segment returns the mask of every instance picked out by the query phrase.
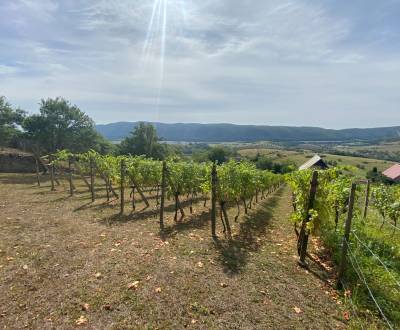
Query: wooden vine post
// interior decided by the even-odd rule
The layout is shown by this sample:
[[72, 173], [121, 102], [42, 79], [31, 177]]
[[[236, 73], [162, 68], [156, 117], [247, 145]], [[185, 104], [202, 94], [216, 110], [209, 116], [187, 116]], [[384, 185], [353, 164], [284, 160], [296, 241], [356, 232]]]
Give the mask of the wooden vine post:
[[36, 173], [37, 183], [38, 186], [42, 185], [40, 183], [40, 178], [39, 163], [38, 157], [35, 156]]
[[50, 163], [50, 173], [51, 187], [51, 191], [55, 191], [54, 178], [54, 171], [55, 167], [53, 162], [54, 160], [53, 156], [51, 156], [49, 157]]
[[72, 180], [73, 180], [72, 165], [72, 157], [69, 157], [68, 160], [68, 166], [69, 176], [68, 176], [70, 192], [70, 196], [73, 196], [74, 194], [74, 188]]
[[306, 212], [306, 217], [303, 221], [299, 237], [299, 253], [300, 257], [299, 264], [304, 267], [306, 266], [305, 258], [307, 253], [307, 248], [308, 244], [309, 234], [307, 227], [308, 223], [311, 219], [309, 212], [314, 206], [318, 183], [318, 172], [314, 170], [312, 177], [309, 198], [307, 207]]
[[92, 202], [96, 201], [95, 200], [95, 196], [94, 181], [94, 166], [93, 159], [91, 156], [90, 161], [90, 187]]
[[161, 190], [160, 209], [160, 215], [159, 219], [160, 223], [160, 231], [163, 231], [164, 229], [164, 212], [165, 198], [166, 182], [166, 178], [167, 166], [165, 161], [163, 161], [162, 166], [162, 171]]
[[342, 246], [341, 255], [338, 273], [338, 287], [342, 286], [341, 285], [341, 281], [345, 272], [346, 266], [346, 260], [348, 248], [348, 244], [350, 235], [351, 228], [353, 216], [353, 212], [355, 199], [356, 189], [356, 183], [353, 183], [351, 189], [349, 200], [348, 212], [345, 224], [345, 230], [344, 235], [342, 241]]
[[212, 167], [211, 178], [211, 226], [211, 230], [212, 236], [214, 239], [217, 235], [216, 234], [216, 214], [217, 192], [217, 175], [216, 164], [214, 163]]
[[121, 160], [120, 177], [120, 214], [122, 215], [124, 212], [125, 194], [124, 195], [125, 186], [124, 188], [125, 182], [125, 173], [126, 169], [125, 160], [123, 159]]
[[367, 180], [367, 185], [366, 192], [365, 203], [364, 212], [363, 216], [365, 220], [366, 219], [368, 211], [370, 198], [370, 189], [371, 184], [370, 180]]

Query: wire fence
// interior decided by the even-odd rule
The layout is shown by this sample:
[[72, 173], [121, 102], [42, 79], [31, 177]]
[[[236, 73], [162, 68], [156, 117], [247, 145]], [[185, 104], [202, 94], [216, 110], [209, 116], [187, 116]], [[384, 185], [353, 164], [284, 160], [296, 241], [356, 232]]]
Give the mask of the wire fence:
[[358, 277], [358, 278], [366, 288], [370, 297], [374, 303], [382, 317], [389, 329], [394, 329], [393, 325], [392, 325], [383, 311], [382, 307], [380, 306], [369, 285], [366, 279], [366, 277], [359, 263], [356, 258], [351, 246], [348, 241], [348, 240], [345, 239], [344, 241], [347, 247], [348, 251], [348, 259], [350, 262], [354, 270]]
[[399, 232], [400, 228], [400, 227], [398, 227], [389, 222], [385, 221], [385, 225], [386, 224], [390, 226], [395, 230], [398, 230]]
[[396, 285], [397, 285], [399, 289], [395, 288], [397, 289], [399, 293], [400, 285], [400, 283], [382, 260], [379, 256], [374, 253], [359, 237], [353, 229], [352, 233], [355, 238], [356, 238], [357, 242], [369, 252], [375, 259], [379, 261], [379, 262], [384, 268], [389, 275], [393, 280]]

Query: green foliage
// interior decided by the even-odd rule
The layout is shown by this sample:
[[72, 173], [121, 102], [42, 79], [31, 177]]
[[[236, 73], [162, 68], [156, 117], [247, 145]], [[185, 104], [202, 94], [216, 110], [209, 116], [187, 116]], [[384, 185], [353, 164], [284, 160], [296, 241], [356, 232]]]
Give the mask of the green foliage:
[[[56, 152], [52, 156], [55, 164], [63, 162], [72, 157], [77, 160], [76, 165], [82, 173], [88, 174], [90, 170], [90, 162], [94, 165], [95, 172], [108, 178], [117, 183], [121, 182], [121, 161], [124, 160], [126, 167], [126, 173], [128, 180], [124, 183], [129, 186], [150, 187], [157, 187], [161, 184], [162, 162], [141, 156], [114, 156], [108, 155], [104, 156], [93, 150], [83, 153], [74, 155], [68, 151], [64, 150]], [[261, 193], [279, 185], [282, 181], [282, 176], [266, 171], [258, 170], [253, 163], [245, 162], [236, 162], [232, 160], [217, 167], [217, 199], [222, 202], [228, 202], [248, 199], [260, 192]], [[212, 163], [200, 163], [181, 161], [177, 158], [169, 158], [167, 162], [167, 192], [169, 196], [184, 195], [196, 196], [198, 194], [208, 195], [211, 191], [211, 173]]]
[[377, 167], [375, 167], [370, 171], [368, 171], [366, 177], [374, 183], [382, 183], [387, 184], [392, 183], [390, 179], [378, 171]]
[[186, 162], [178, 161], [175, 159], [170, 159], [167, 163], [169, 188], [168, 192], [170, 196], [176, 194], [181, 195], [190, 194], [205, 193], [209, 192], [205, 190], [208, 186], [205, 184], [208, 179], [207, 175], [211, 172], [206, 168], [211, 164], [199, 164], [192, 162]]
[[256, 193], [265, 191], [274, 186], [279, 185], [282, 179], [280, 175], [277, 175], [267, 171], [258, 170], [254, 164], [247, 162], [236, 162], [232, 160], [218, 167], [217, 172], [218, 179], [217, 194], [219, 200], [225, 202], [235, 201], [248, 199], [255, 195]]
[[[400, 285], [400, 242], [399, 237], [390, 237], [389, 230], [380, 227], [376, 220], [373, 210], [369, 210], [370, 218], [365, 219], [361, 218], [360, 205], [361, 197], [365, 190], [359, 184], [356, 193], [352, 229], [350, 237], [347, 270], [344, 281], [350, 290], [348, 293], [364, 313], [366, 309], [374, 312], [375, 316], [379, 316], [374, 303], [371, 299], [369, 291], [360, 277], [360, 269], [383, 311], [393, 324], [400, 325]], [[347, 211], [351, 185], [355, 177], [347, 168], [335, 168], [324, 171], [319, 171], [317, 193], [313, 209], [307, 214], [308, 203], [312, 170], [294, 172], [286, 175], [286, 180], [293, 189], [295, 210], [292, 215], [293, 222], [300, 223], [309, 217], [311, 220], [308, 228], [311, 233], [319, 234], [326, 246], [332, 253], [334, 261], [340, 262], [342, 241], [344, 225], [344, 215]], [[381, 185], [372, 188], [372, 204], [382, 217], [391, 220], [395, 227], [400, 216], [400, 189], [396, 186], [387, 186]]]
[[256, 164], [257, 168], [263, 170], [268, 170], [278, 174], [284, 174], [289, 173], [295, 170], [296, 166], [292, 163], [284, 163], [276, 162], [272, 161], [269, 157], [265, 156], [262, 156], [258, 154], [253, 160]]
[[140, 187], [156, 187], [161, 181], [162, 163], [158, 161], [151, 159], [146, 158], [143, 156], [137, 156], [135, 157], [124, 157], [128, 176], [130, 185], [137, 185]]
[[166, 145], [160, 144], [155, 127], [153, 125], [144, 123], [140, 123], [130, 134], [130, 135], [123, 140], [120, 145], [120, 153], [126, 155], [131, 154], [129, 155], [144, 156], [149, 157], [157, 159], [164, 159], [167, 153], [167, 149]]
[[228, 159], [228, 157], [232, 155], [232, 152], [225, 147], [221, 146], [214, 146], [216, 147], [212, 147], [208, 152], [208, 160], [212, 162], [216, 162], [217, 164], [221, 164], [226, 162]]
[[18, 128], [22, 123], [26, 114], [23, 110], [13, 108], [10, 103], [9, 104], [4, 96], [0, 96], [0, 146], [14, 146], [17, 138], [21, 137], [21, 132]]
[[76, 152], [83, 152], [90, 149], [94, 149], [101, 152], [107, 152], [112, 148], [96, 131], [94, 127], [94, 123], [90, 117], [83, 112], [76, 106], [71, 104], [66, 100], [62, 98], [42, 100], [40, 104], [40, 114], [35, 114], [26, 118], [23, 123], [23, 127], [26, 132], [27, 141], [31, 142], [31, 148], [40, 152], [53, 153], [58, 150], [67, 149]]
[[373, 189], [372, 193], [373, 199], [373, 204], [383, 218], [384, 219], [389, 219], [392, 221], [394, 226], [397, 226], [397, 223], [400, 218], [400, 186], [391, 186], [379, 185]]
[[310, 230], [314, 232], [319, 228], [324, 220], [328, 222], [334, 219], [338, 220], [337, 216], [344, 213], [349, 196], [352, 179], [351, 172], [348, 172], [348, 168], [342, 167], [336, 167], [327, 170], [319, 171], [317, 192], [313, 210], [309, 210], [309, 215], [307, 211], [309, 201], [310, 183], [314, 170], [303, 170], [290, 173], [285, 176], [286, 180], [292, 188], [294, 195], [294, 200], [295, 210], [290, 218], [296, 223], [300, 223], [310, 216], [311, 220], [308, 224]]

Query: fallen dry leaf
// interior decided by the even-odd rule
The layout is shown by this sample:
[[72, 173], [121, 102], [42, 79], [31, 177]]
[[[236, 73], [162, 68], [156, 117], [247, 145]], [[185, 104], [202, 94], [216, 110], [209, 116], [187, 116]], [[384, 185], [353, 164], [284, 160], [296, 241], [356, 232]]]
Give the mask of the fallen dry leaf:
[[75, 321], [76, 325], [80, 326], [81, 325], [85, 325], [88, 321], [88, 319], [82, 315], [83, 316], [79, 316], [81, 317]]
[[128, 284], [128, 289], [137, 289], [139, 285], [140, 282], [139, 281], [135, 281], [133, 282]]
[[343, 313], [343, 316], [346, 321], [349, 321], [350, 319], [350, 313], [347, 311]]
[[90, 306], [88, 303], [86, 303], [82, 305], [81, 308], [84, 312], [85, 311], [89, 310]]
[[111, 311], [113, 310], [112, 306], [109, 304], [105, 304], [103, 307], [104, 310]]
[[294, 307], [294, 311], [298, 314], [299, 314], [303, 311], [298, 307]]

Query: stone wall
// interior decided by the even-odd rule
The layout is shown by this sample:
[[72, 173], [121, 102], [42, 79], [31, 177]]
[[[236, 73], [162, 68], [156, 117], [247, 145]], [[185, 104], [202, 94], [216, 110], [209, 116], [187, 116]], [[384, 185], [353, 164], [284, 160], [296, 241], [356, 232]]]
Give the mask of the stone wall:
[[5, 173], [36, 173], [36, 164], [35, 157], [31, 154], [14, 150], [7, 149], [9, 150], [0, 150], [0, 172]]

